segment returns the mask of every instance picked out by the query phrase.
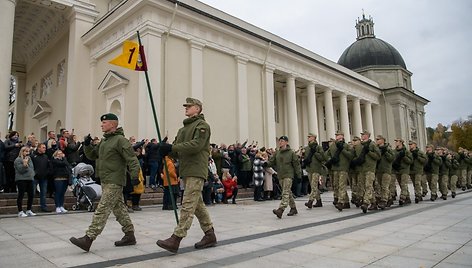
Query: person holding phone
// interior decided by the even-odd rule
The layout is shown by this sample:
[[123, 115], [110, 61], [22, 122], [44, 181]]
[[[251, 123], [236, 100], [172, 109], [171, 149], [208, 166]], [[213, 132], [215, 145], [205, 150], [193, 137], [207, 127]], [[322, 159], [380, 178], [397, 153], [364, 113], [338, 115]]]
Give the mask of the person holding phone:
[[[30, 148], [26, 146], [21, 148], [18, 157], [14, 160], [15, 176], [15, 181], [17, 185], [18, 190], [17, 205], [19, 213], [18, 212], [18, 217], [36, 216], [36, 214], [31, 210], [33, 201], [34, 194], [33, 183], [35, 173], [33, 163], [29, 155], [30, 153]], [[27, 209], [25, 213], [23, 210], [22, 203], [25, 191], [28, 196], [27, 205]]]

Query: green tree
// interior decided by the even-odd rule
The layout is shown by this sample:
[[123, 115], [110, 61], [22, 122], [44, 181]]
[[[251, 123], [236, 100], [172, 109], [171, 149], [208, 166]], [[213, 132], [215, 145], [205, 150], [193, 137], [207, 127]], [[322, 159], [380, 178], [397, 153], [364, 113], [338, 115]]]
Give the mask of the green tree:
[[458, 150], [459, 147], [465, 148], [469, 150], [472, 150], [472, 120], [470, 115], [469, 119], [465, 121], [459, 120], [461, 121], [454, 122], [451, 127], [452, 131], [450, 141], [453, 146], [453, 150]]

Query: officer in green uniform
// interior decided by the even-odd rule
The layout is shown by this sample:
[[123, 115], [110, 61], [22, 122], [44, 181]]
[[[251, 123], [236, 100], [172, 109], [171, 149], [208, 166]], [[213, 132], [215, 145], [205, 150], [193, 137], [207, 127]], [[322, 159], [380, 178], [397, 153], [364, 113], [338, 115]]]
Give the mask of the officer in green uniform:
[[279, 148], [276, 152], [274, 156], [270, 158], [268, 162], [266, 162], [265, 166], [273, 167], [277, 172], [278, 177], [281, 181], [282, 187], [282, 198], [278, 209], [274, 209], [273, 212], [279, 219], [282, 218], [283, 213], [287, 206], [290, 206], [290, 210], [287, 216], [293, 216], [298, 214], [294, 200], [291, 190], [292, 182], [294, 178], [301, 178], [302, 173], [300, 162], [296, 153], [292, 150], [288, 144], [288, 136], [281, 136], [278, 141]]
[[125, 235], [121, 240], [115, 242], [115, 246], [121, 246], [136, 245], [136, 240], [134, 234], [134, 227], [128, 213], [128, 210], [123, 197], [123, 188], [126, 184], [126, 174], [128, 166], [132, 181], [133, 186], [139, 184], [138, 174], [140, 169], [139, 162], [129, 141], [124, 136], [123, 128], [118, 127], [118, 118], [115, 114], [109, 113], [101, 116], [101, 128], [104, 133], [104, 137], [97, 146], [91, 144], [92, 139], [90, 134], [84, 138], [84, 152], [88, 159], [96, 160], [96, 175], [101, 179], [102, 195], [92, 220], [91, 224], [83, 237], [79, 238], [71, 237], [70, 240], [73, 244], [88, 252], [93, 241], [103, 230], [107, 220], [111, 212], [115, 215], [116, 219], [120, 224]]
[[426, 150], [427, 159], [428, 159], [424, 168], [425, 173], [428, 183], [431, 194], [430, 199], [431, 201], [435, 201], [437, 198], [438, 185], [439, 175], [439, 168], [442, 164], [442, 160], [434, 149], [433, 145], [427, 145]]
[[381, 155], [376, 168], [376, 196], [379, 201], [378, 203], [378, 207], [383, 210], [387, 205], [392, 203], [393, 201], [390, 196], [390, 183], [391, 179], [392, 163], [395, 157], [394, 153], [390, 146], [382, 135], [378, 135], [376, 138], [376, 142], [379, 149]]
[[423, 192], [421, 183], [423, 175], [424, 170], [424, 166], [427, 160], [425, 153], [418, 148], [416, 141], [409, 141], [409, 147], [412, 154], [413, 161], [410, 167], [410, 177], [413, 183], [415, 195], [415, 203], [418, 203], [423, 200], [422, 195], [423, 197]]
[[359, 181], [364, 189], [362, 197], [362, 203], [361, 208], [363, 213], [367, 213], [367, 210], [377, 210], [377, 205], [374, 196], [374, 191], [373, 187], [375, 179], [375, 174], [377, 162], [380, 158], [380, 152], [378, 148], [375, 144], [370, 138], [371, 133], [365, 129], [361, 134], [361, 147], [362, 145], [361, 153], [354, 159], [352, 161], [354, 166], [359, 166], [360, 170], [359, 177]]
[[191, 227], [194, 215], [197, 217], [204, 235], [200, 242], [195, 243], [194, 247], [200, 249], [215, 246], [217, 242], [212, 222], [202, 198], [202, 192], [204, 183], [208, 176], [208, 166], [210, 139], [210, 127], [206, 121], [202, 113], [202, 102], [194, 98], [187, 98], [184, 105], [186, 118], [183, 122], [183, 126], [178, 132], [173, 145], [162, 142], [159, 145], [159, 155], [164, 156], [170, 153], [174, 159], [179, 159], [179, 172], [180, 176], [184, 181], [185, 187], [180, 214], [180, 220], [171, 237], [165, 240], [159, 240], [155, 243], [160, 247], [173, 253], [177, 253], [181, 241], [187, 234], [188, 229]]
[[[321, 145], [318, 144], [316, 135], [312, 133], [308, 133], [308, 145], [305, 149], [305, 155], [304, 162], [309, 176], [311, 191], [308, 202], [304, 205], [311, 209], [313, 207], [322, 207], [322, 203], [318, 187], [319, 178], [320, 178], [323, 171], [323, 163], [326, 159], [325, 160], [325, 155]], [[315, 206], [312, 204], [316, 198]]]
[[346, 204], [349, 205], [349, 200], [346, 189], [347, 185], [348, 175], [350, 164], [353, 154], [352, 150], [349, 145], [345, 142], [344, 137], [344, 133], [336, 133], [336, 140], [330, 146], [326, 152], [328, 160], [327, 163], [328, 168], [332, 171], [332, 180], [334, 187], [336, 202], [335, 206], [340, 212], [345, 208]]
[[412, 156], [410, 150], [407, 150], [402, 139], [398, 138], [395, 141], [396, 148], [395, 150], [396, 156], [394, 161], [392, 164], [392, 168], [396, 178], [400, 186], [401, 192], [400, 194], [399, 205], [402, 206], [406, 204], [411, 204], [410, 194], [408, 189], [408, 185], [410, 170], [410, 166], [412, 162]]
[[459, 147], [458, 152], [458, 159], [457, 159], [459, 163], [459, 175], [460, 185], [463, 191], [465, 191], [467, 186], [467, 181], [468, 173], [467, 171], [469, 163], [468, 154], [467, 150], [461, 147]]

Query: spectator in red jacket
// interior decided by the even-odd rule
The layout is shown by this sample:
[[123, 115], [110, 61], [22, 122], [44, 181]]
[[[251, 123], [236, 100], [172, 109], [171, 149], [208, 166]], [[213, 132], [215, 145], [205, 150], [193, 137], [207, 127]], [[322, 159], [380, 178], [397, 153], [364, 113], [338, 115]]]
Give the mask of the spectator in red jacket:
[[224, 186], [224, 190], [225, 190], [223, 197], [223, 203], [227, 204], [228, 203], [227, 199], [232, 198], [232, 204], [236, 204], [235, 200], [237, 196], [238, 191], [237, 180], [237, 176], [231, 177], [230, 173], [225, 172], [223, 175], [223, 179], [222, 182]]

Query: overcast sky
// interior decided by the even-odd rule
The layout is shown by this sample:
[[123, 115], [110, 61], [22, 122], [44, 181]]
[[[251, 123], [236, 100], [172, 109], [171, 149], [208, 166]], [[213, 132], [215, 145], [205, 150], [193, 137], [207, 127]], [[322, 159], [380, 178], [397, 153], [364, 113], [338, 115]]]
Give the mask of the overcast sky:
[[332, 61], [337, 62], [344, 50], [356, 40], [355, 20], [362, 15], [362, 10], [374, 19], [375, 36], [393, 45], [401, 54], [409, 71], [413, 73], [412, 80], [413, 91], [431, 101], [426, 107], [426, 126], [434, 127], [439, 123], [447, 125], [460, 118], [466, 119], [468, 115], [472, 115], [472, 0], [399, 0], [391, 1], [369, 0], [246, 0], [202, 0], [200, 1], [290, 41]]

